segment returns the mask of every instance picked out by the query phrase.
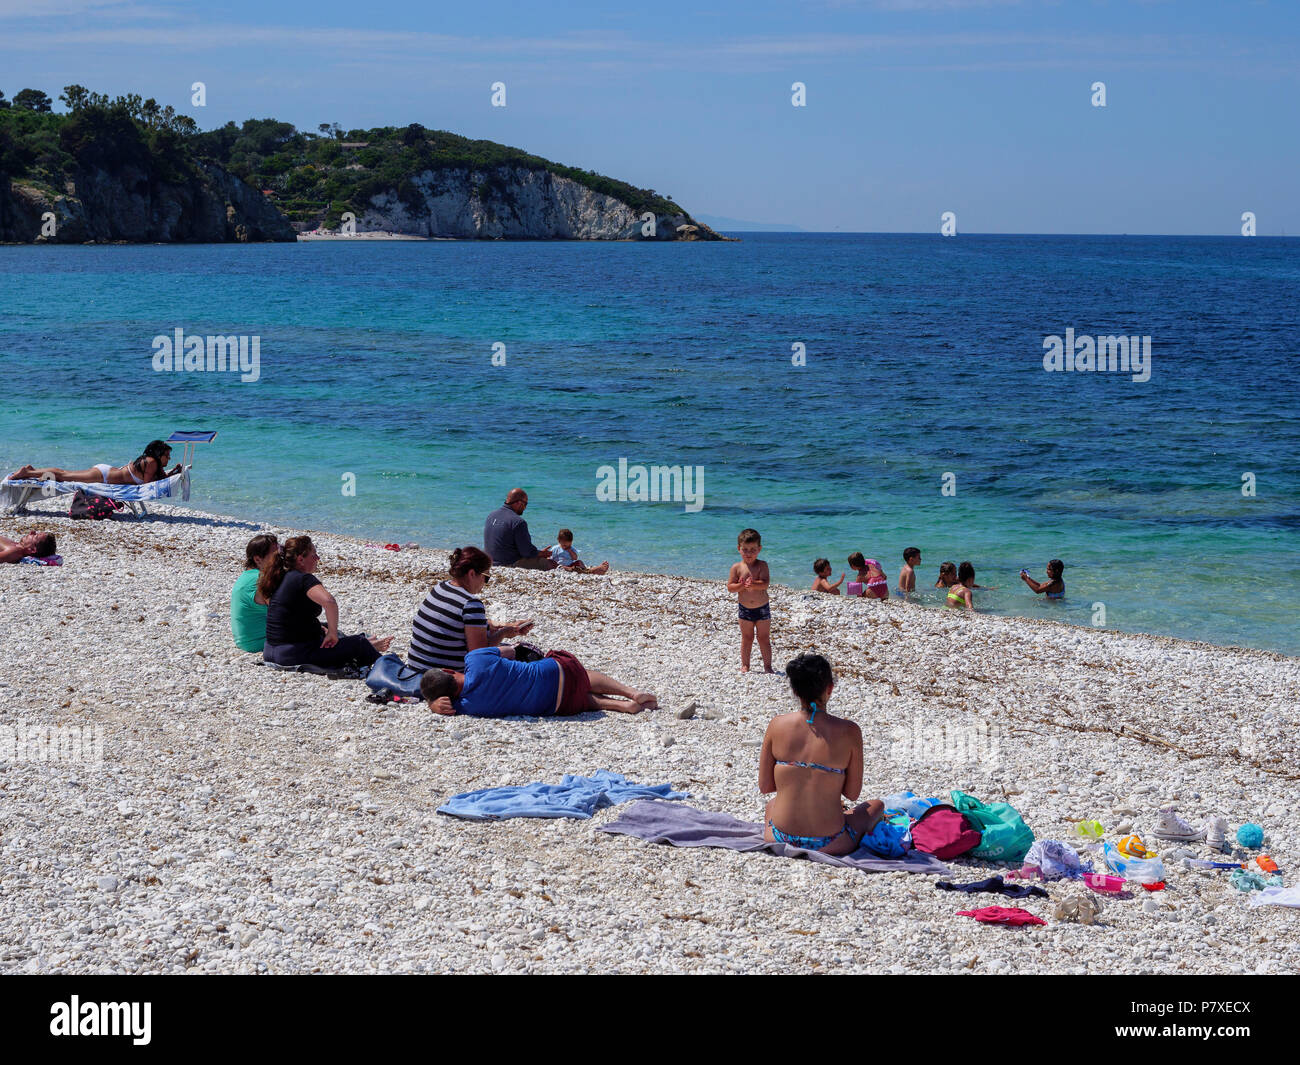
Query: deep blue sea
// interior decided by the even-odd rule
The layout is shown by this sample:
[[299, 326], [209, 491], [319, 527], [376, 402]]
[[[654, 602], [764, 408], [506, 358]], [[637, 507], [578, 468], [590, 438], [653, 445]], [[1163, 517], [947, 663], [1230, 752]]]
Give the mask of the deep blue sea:
[[[348, 242], [253, 246], [0, 247], [0, 460], [5, 466], [122, 463], [174, 429], [218, 429], [217, 441], [198, 452], [193, 507], [388, 541], [480, 543], [483, 518], [517, 484], [531, 493], [527, 517], [540, 547], [568, 525], [584, 558], [633, 569], [723, 578], [743, 526], [758, 528], [775, 582], [807, 588], [815, 556], [830, 557], [837, 577], [854, 549], [882, 560], [893, 584], [906, 545], [923, 551], [918, 583], [927, 602], [940, 561], [974, 562], [979, 609], [1090, 625], [1104, 603], [1106, 627], [1300, 652], [1300, 239], [768, 234], [717, 244], [600, 243]], [[155, 372], [153, 339], [179, 327], [188, 334], [260, 336], [260, 375]], [[1119, 373], [1045, 372], [1043, 339], [1074, 334], [1151, 336], [1150, 380]], [[630, 464], [704, 467], [704, 508], [689, 513], [682, 502], [600, 502], [596, 494], [600, 466]], [[1052, 556], [1066, 561], [1067, 600], [1039, 601], [1016, 578], [1022, 565], [1038, 576]], [[805, 345], [806, 366], [792, 366], [792, 344]], [[493, 365], [493, 344], [504, 344], [506, 366]], [[342, 494], [346, 474], [356, 475], [355, 496]], [[1243, 495], [1243, 475], [1253, 474], [1255, 495]]]

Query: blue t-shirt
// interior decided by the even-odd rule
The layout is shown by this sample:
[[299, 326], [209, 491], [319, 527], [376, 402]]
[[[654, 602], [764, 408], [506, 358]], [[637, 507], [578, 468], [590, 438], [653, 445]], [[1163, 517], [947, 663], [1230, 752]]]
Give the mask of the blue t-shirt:
[[533, 662], [525, 663], [502, 657], [499, 648], [487, 647], [468, 652], [465, 657], [463, 690], [453, 706], [458, 714], [482, 717], [531, 716], [554, 716], [561, 668], [556, 660], [548, 658]]

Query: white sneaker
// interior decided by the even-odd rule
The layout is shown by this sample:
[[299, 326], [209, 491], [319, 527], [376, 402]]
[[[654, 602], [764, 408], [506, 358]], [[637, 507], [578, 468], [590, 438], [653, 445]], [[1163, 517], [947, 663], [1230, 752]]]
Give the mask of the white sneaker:
[[1226, 841], [1227, 823], [1225, 816], [1212, 814], [1206, 817], [1204, 826], [1205, 840], [1208, 845], [1216, 849], [1223, 850]]
[[1202, 840], [1206, 834], [1204, 829], [1193, 829], [1186, 821], [1175, 814], [1173, 806], [1161, 808], [1159, 820], [1152, 834], [1155, 838], [1168, 841], [1189, 842]]

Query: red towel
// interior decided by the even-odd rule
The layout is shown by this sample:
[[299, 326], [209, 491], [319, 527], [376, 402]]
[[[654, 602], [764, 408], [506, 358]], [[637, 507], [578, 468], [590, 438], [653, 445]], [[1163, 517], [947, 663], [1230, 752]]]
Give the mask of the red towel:
[[1045, 921], [1023, 909], [1011, 907], [990, 906], [968, 911], [957, 911], [957, 915], [970, 917], [982, 922], [1003, 924], [1016, 926], [1025, 925], [1046, 925]]

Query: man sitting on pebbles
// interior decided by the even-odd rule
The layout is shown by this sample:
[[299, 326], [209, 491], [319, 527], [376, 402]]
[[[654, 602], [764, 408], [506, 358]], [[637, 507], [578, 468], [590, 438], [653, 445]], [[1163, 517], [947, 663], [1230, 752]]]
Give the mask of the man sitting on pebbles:
[[458, 714], [492, 718], [512, 716], [568, 716], [591, 710], [631, 713], [657, 708], [657, 699], [650, 693], [636, 691], [597, 671], [586, 669], [573, 654], [557, 649], [538, 661], [520, 662], [496, 647], [485, 647], [466, 653], [464, 672], [434, 669], [425, 672], [420, 684], [421, 695], [433, 712], [444, 715]]

